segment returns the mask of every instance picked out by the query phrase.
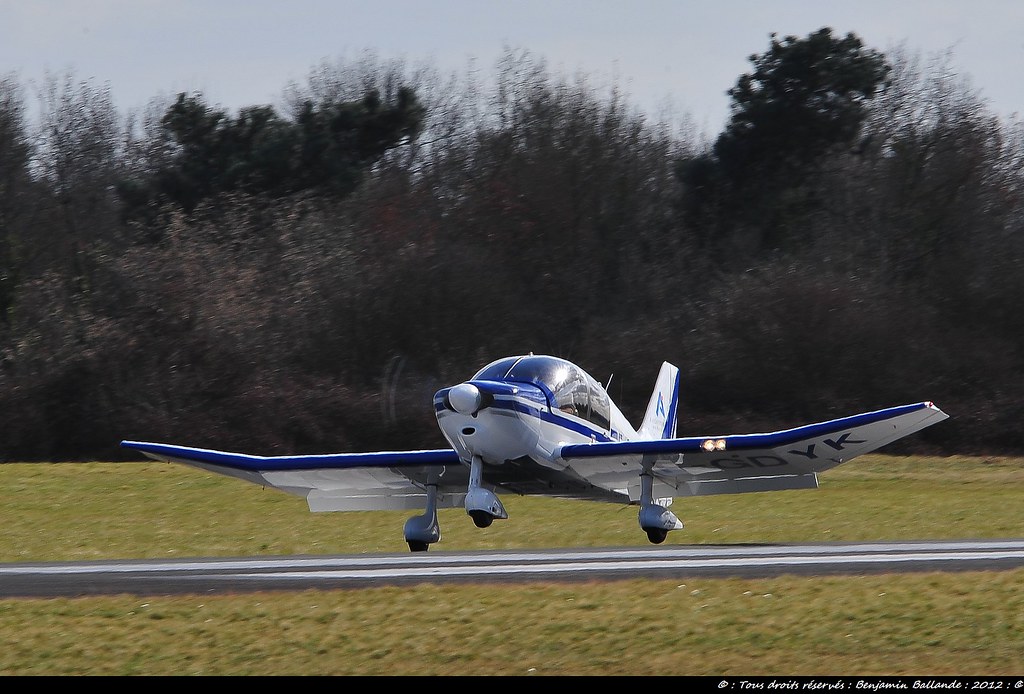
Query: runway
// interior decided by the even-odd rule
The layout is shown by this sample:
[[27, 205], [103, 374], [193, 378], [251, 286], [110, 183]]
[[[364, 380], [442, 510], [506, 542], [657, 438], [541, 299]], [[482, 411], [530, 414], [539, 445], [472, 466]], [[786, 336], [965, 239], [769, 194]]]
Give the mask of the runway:
[[677, 546], [642, 548], [604, 548], [353, 555], [293, 556], [0, 564], [0, 597], [61, 597], [122, 594], [148, 595], [346, 588], [445, 582], [558, 581], [609, 580], [644, 577], [657, 578], [847, 574], [922, 571], [1002, 570], [1024, 566], [1024, 539], [1001, 540], [849, 543], [845, 544]]

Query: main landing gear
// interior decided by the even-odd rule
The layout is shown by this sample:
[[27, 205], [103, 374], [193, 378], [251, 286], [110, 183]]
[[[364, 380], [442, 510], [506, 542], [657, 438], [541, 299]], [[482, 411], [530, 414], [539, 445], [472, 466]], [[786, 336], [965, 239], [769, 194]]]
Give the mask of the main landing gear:
[[639, 524], [646, 533], [650, 542], [654, 544], [661, 544], [667, 537], [668, 531], [682, 529], [683, 525], [675, 515], [662, 505], [655, 503], [653, 496], [653, 477], [646, 473], [641, 475], [641, 492], [639, 518]]
[[437, 484], [427, 485], [427, 501], [425, 513], [419, 516], [412, 517], [407, 520], [404, 527], [404, 535], [411, 552], [426, 552], [430, 544], [438, 542], [441, 537], [437, 516]]

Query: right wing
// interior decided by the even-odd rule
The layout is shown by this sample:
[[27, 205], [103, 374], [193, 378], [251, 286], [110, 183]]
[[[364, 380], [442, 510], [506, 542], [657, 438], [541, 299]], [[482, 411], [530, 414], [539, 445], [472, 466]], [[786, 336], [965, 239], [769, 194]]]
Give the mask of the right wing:
[[122, 441], [120, 446], [141, 452], [152, 459], [183, 464], [273, 488], [306, 498], [310, 511], [385, 510], [423, 509], [426, 505], [428, 483], [438, 486], [438, 508], [462, 506], [468, 485], [468, 470], [453, 449], [293, 456], [260, 456], [150, 442]]
[[772, 433], [724, 435], [575, 444], [563, 446], [557, 454], [579, 475], [594, 485], [626, 494], [634, 501], [640, 497], [640, 475], [645, 469], [650, 471], [654, 480], [656, 497], [679, 497], [809, 488], [817, 487], [817, 474], [943, 420], [949, 417], [931, 402], [921, 402], [851, 416]]

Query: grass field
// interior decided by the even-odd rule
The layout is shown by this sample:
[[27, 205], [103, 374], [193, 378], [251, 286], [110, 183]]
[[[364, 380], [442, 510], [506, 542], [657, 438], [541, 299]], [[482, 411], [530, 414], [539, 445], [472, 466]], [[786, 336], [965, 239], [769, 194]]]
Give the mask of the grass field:
[[[396, 587], [211, 596], [118, 596], [98, 598], [0, 600], [0, 675], [1020, 675], [1024, 674], [1024, 570], [994, 572], [895, 574], [757, 579], [627, 580], [608, 582]], [[0, 562], [294, 554], [408, 552], [401, 529], [410, 512], [309, 513], [301, 498], [181, 466], [155, 463], [0, 464], [3, 530], [0, 534]], [[821, 489], [677, 500], [673, 508], [688, 527], [670, 534], [667, 544], [702, 544], [1024, 537], [1024, 460], [1005, 458], [904, 458], [867, 455], [821, 476]], [[480, 531], [461, 510], [441, 512], [442, 541], [430, 551], [576, 546], [649, 546], [632, 507], [527, 498], [503, 498], [511, 518]]]

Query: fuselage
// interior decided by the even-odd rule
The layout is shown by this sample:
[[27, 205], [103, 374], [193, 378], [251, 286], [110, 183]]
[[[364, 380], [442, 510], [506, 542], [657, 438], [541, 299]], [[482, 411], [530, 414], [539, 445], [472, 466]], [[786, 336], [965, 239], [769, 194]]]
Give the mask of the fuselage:
[[565, 466], [556, 456], [562, 445], [634, 439], [637, 433], [610, 399], [601, 384], [571, 362], [551, 356], [529, 355], [502, 359], [486, 366], [466, 382], [438, 391], [434, 398], [435, 413], [442, 433], [464, 461], [470, 461], [478, 455], [486, 465], [494, 465], [525, 458], [550, 468], [559, 469]]

